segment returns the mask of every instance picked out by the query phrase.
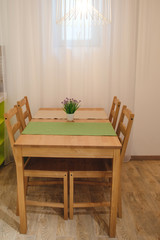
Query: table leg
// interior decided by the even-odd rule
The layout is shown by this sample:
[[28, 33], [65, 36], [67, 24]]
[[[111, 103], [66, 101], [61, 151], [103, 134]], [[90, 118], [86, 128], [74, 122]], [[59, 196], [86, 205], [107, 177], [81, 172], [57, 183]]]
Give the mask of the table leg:
[[117, 212], [118, 194], [118, 190], [120, 178], [121, 167], [120, 160], [120, 151], [121, 150], [117, 149], [115, 150], [114, 151], [113, 165], [112, 182], [112, 186], [111, 203], [111, 207], [110, 220], [109, 233], [110, 237], [115, 237], [116, 233], [116, 226]]
[[27, 224], [26, 211], [25, 196], [24, 179], [24, 165], [22, 156], [21, 151], [21, 147], [14, 147], [14, 153], [16, 164], [17, 178], [17, 182], [18, 200], [19, 209], [20, 223], [20, 233], [25, 234], [27, 230]]

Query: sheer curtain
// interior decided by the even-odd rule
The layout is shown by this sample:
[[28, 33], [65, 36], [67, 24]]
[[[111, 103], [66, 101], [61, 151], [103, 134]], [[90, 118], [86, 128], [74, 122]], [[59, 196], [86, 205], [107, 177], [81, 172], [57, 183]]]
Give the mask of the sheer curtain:
[[0, 0], [0, 30], [1, 28], [0, 44], [5, 46], [6, 60], [6, 77], [5, 82], [7, 93], [7, 100], [6, 109], [11, 107], [26, 94], [28, 96], [31, 107], [32, 114], [36, 113], [39, 107], [61, 107], [61, 101], [67, 96], [82, 100], [81, 107], [105, 107], [108, 114], [109, 112], [113, 96], [117, 95], [121, 101], [133, 109], [135, 76], [136, 48], [137, 14], [137, 4], [138, 0], [112, 0], [112, 23], [108, 25], [87, 26], [80, 27], [79, 31], [72, 25], [70, 29], [66, 26], [56, 25], [56, 0]]

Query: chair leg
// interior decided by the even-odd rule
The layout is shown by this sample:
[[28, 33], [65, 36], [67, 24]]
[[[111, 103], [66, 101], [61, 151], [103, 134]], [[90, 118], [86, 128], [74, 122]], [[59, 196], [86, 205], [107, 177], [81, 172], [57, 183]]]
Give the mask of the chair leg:
[[19, 216], [19, 211], [18, 198], [18, 190], [17, 192], [17, 197], [16, 210], [16, 216]]
[[24, 177], [24, 181], [25, 193], [25, 197], [27, 195], [27, 191], [28, 185], [29, 177]]
[[67, 172], [64, 176], [64, 219], [67, 220], [68, 218], [68, 176]]
[[122, 218], [122, 203], [121, 190], [121, 186], [120, 184], [119, 189], [118, 199], [117, 212], [117, 216], [120, 218]]
[[73, 219], [73, 174], [71, 171], [69, 174], [70, 181], [69, 179], [70, 189], [70, 219]]

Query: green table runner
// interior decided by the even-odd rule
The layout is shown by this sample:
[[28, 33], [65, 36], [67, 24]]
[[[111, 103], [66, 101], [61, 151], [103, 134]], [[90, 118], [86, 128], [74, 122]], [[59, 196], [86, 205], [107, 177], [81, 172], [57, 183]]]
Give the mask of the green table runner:
[[112, 123], [86, 123], [68, 122], [29, 122], [29, 123], [22, 133], [22, 134], [33, 135], [76, 135], [97, 136], [116, 136], [116, 134], [111, 124]]

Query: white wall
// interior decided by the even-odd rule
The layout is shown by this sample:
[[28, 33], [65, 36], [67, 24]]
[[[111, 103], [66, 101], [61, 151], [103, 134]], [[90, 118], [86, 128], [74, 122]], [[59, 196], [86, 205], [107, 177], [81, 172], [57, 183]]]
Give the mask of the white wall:
[[136, 76], [135, 99], [135, 117], [133, 130], [132, 147], [132, 155], [160, 155], [160, 0], [139, 0], [139, 19], [138, 23], [137, 62]]

